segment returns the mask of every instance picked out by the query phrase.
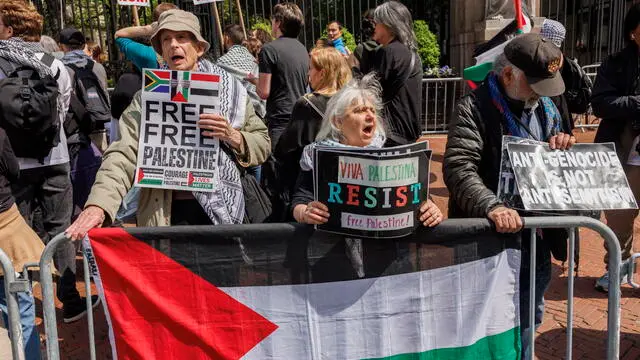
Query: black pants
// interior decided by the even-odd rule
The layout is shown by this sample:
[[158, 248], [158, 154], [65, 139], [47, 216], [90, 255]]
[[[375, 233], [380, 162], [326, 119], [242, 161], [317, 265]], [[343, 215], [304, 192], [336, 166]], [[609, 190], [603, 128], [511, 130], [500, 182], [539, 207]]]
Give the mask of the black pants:
[[[46, 244], [57, 235], [65, 231], [70, 225], [73, 199], [69, 163], [21, 170], [19, 181], [11, 185], [18, 209], [25, 220], [36, 232]], [[76, 288], [76, 249], [74, 243], [68, 242], [57, 248], [54, 258], [54, 263], [62, 275], [58, 284], [57, 297], [61, 302], [80, 297]], [[36, 213], [39, 213], [35, 221], [33, 220]]]

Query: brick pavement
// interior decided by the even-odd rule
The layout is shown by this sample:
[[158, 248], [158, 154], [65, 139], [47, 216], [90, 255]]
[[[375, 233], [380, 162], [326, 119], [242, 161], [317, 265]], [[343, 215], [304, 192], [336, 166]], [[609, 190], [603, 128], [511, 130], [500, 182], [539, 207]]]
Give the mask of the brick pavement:
[[[574, 359], [588, 359], [599, 360], [605, 358], [606, 332], [606, 295], [595, 291], [593, 287], [594, 281], [604, 273], [603, 254], [603, 240], [591, 230], [581, 230], [580, 235], [581, 241], [580, 268], [575, 281], [575, 293], [574, 338], [573, 345]], [[567, 272], [561, 263], [554, 262], [552, 282], [546, 294], [546, 311], [543, 324], [538, 331], [536, 343], [536, 354], [539, 359], [548, 360], [563, 359], [565, 353], [566, 335]], [[620, 358], [626, 360], [640, 359], [640, 290], [635, 290], [626, 285], [622, 289], [622, 309]], [[63, 359], [88, 359], [87, 322], [81, 321], [73, 324], [59, 324], [59, 340]], [[442, 209], [446, 209], [448, 194], [442, 180], [442, 162], [446, 136], [429, 136], [434, 152], [432, 165], [431, 190], [435, 201]], [[95, 312], [97, 349], [98, 359], [111, 359], [103, 310], [101, 306]], [[580, 142], [592, 142], [594, 132], [577, 133]], [[61, 306], [58, 302], [58, 320], [61, 320]], [[636, 223], [636, 234], [640, 234], [640, 223]], [[39, 298], [39, 286], [35, 293]], [[39, 300], [37, 306], [41, 309]]]

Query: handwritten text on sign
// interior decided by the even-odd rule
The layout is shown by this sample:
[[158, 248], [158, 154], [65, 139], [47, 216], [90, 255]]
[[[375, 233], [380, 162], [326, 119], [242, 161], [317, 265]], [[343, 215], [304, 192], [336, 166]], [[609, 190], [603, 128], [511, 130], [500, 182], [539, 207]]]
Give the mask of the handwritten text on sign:
[[508, 151], [524, 207], [528, 210], [596, 210], [637, 208], [637, 204], [628, 184], [624, 171], [615, 151], [613, 144], [578, 144], [568, 151], [551, 151], [547, 145], [508, 144]]
[[218, 95], [219, 77], [215, 75], [165, 70], [150, 70], [144, 69], [145, 78], [141, 95], [142, 113], [135, 185], [139, 186], [179, 190], [213, 191], [217, 177], [219, 152], [219, 140], [203, 136], [201, 131], [197, 126], [200, 114], [219, 112], [219, 100]]
[[431, 153], [424, 149], [419, 152], [390, 156], [378, 156], [369, 154], [319, 151], [318, 158], [323, 165], [315, 169], [318, 173], [318, 200], [327, 204], [332, 215], [329, 223], [319, 227], [319, 229], [366, 237], [394, 237], [408, 235], [414, 230], [417, 223], [415, 211], [426, 198], [428, 179], [428, 160]]

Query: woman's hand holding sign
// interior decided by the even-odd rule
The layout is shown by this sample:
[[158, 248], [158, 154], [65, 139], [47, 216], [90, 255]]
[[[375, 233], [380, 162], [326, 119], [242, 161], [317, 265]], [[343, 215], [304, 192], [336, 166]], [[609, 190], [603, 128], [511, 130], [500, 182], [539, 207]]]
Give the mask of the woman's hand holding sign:
[[324, 204], [318, 201], [313, 201], [306, 205], [301, 204], [296, 206], [294, 210], [294, 217], [298, 222], [303, 223], [315, 225], [325, 224], [328, 220], [330, 215], [328, 211], [328, 207]]
[[443, 214], [433, 201], [427, 200], [421, 205], [420, 210], [420, 220], [425, 227], [434, 227], [443, 221]]
[[198, 127], [203, 130], [202, 135], [209, 137], [216, 138], [226, 142], [236, 150], [242, 149], [244, 139], [240, 131], [234, 129], [226, 119], [220, 115], [216, 114], [203, 114], [200, 115], [200, 119], [198, 122]]

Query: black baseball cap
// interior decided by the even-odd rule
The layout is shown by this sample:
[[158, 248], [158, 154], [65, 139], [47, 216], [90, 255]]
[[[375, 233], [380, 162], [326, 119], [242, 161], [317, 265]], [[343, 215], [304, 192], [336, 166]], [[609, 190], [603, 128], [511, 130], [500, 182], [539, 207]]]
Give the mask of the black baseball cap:
[[515, 66], [524, 72], [531, 87], [538, 95], [550, 97], [562, 95], [565, 91], [565, 85], [561, 75], [560, 70], [563, 60], [563, 55], [561, 50], [550, 41], [537, 34], [528, 34], [520, 35], [515, 38], [505, 47], [504, 52], [507, 59]]
[[83, 46], [86, 43], [84, 35], [78, 30], [74, 28], [70, 27], [62, 30], [59, 35], [59, 44]]

